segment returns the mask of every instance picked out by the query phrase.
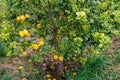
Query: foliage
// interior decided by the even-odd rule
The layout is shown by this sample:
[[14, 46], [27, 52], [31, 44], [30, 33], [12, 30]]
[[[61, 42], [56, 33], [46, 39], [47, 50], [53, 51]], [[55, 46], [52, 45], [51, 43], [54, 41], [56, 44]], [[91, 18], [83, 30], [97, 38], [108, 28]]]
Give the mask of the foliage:
[[6, 50], [7, 52], [6, 45], [4, 42], [3, 44], [1, 40], [0, 43], [0, 57], [5, 57], [7, 53]]
[[118, 49], [114, 52], [116, 53], [115, 57], [117, 62], [119, 62], [120, 60], [120, 49]]
[[12, 80], [13, 78], [13, 76], [9, 73], [8, 73], [6, 68], [1, 68], [0, 71], [0, 79], [3, 80]]
[[[7, 8], [7, 17], [6, 15], [7, 22], [3, 22], [5, 23], [1, 27], [2, 32], [0, 34], [0, 36], [3, 42], [7, 42], [7, 46], [10, 45], [8, 48], [8, 52], [7, 56], [17, 55], [15, 54], [19, 53], [15, 51], [16, 43], [18, 43], [19, 52], [23, 53], [25, 57], [32, 58], [33, 63], [37, 63], [37, 65], [45, 63], [46, 64], [48, 69], [49, 69], [54, 72], [45, 71], [44, 75], [48, 73], [52, 76], [57, 78], [58, 79], [62, 77], [62, 72], [64, 72], [64, 67], [69, 65], [71, 67], [68, 67], [68, 74], [69, 72], [70, 74], [69, 69], [73, 71], [77, 67], [81, 69], [82, 71], [87, 70], [83, 67], [87, 67], [91, 69], [94, 68], [104, 65], [103, 61], [104, 52], [108, 46], [112, 43], [111, 37], [114, 35], [120, 36], [120, 1], [116, 0], [21, 0], [6, 0]], [[54, 69], [57, 69], [60, 73], [55, 76], [54, 73], [56, 74]], [[72, 66], [71, 64], [73, 61], [73, 65], [78, 65], [76, 66]], [[60, 65], [56, 68], [55, 65]], [[27, 52], [30, 51], [32, 52]], [[61, 66], [63, 67], [58, 67]]]

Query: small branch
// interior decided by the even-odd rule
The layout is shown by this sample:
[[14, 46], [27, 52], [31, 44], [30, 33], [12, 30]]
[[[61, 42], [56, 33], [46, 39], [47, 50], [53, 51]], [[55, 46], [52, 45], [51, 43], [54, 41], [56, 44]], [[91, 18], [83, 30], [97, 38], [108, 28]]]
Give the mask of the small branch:
[[54, 47], [57, 48], [58, 44], [58, 42], [56, 38], [57, 34], [58, 26], [55, 22], [53, 18], [53, 15], [51, 11], [51, 6], [49, 5], [51, 5], [49, 0], [48, 1], [48, 5], [49, 15], [48, 13], [49, 21], [50, 19], [52, 26], [53, 24], [54, 30], [53, 28], [54, 32]]

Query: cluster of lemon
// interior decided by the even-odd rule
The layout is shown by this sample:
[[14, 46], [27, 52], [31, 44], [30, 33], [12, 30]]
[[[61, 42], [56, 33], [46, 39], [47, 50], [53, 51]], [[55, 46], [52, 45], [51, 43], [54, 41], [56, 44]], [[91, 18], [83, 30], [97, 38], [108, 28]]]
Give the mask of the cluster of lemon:
[[38, 50], [39, 49], [39, 45], [37, 44], [30, 44], [32, 45], [28, 47], [35, 49], [33, 50]]
[[26, 36], [29, 37], [31, 36], [29, 32], [27, 31], [29, 30], [24, 29], [23, 31], [19, 31], [19, 36], [22, 37]]
[[22, 22], [26, 20], [26, 19], [31, 17], [30, 16], [29, 14], [24, 14], [26, 15], [22, 15], [17, 17], [17, 21]]
[[54, 55], [53, 59], [56, 60], [63, 61], [64, 59], [64, 57], [62, 56]]
[[47, 80], [58, 80], [55, 78], [51, 79], [51, 75], [50, 74], [46, 74], [46, 76]]
[[44, 44], [44, 38], [40, 38], [39, 44], [33, 44], [30, 46], [29, 47], [35, 50], [38, 50], [40, 46], [43, 46]]

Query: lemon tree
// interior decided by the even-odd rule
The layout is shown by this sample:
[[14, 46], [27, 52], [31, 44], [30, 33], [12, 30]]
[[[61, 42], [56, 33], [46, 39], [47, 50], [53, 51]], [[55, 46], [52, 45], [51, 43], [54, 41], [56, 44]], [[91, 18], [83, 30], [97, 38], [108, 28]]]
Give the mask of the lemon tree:
[[[61, 66], [67, 65], [71, 65], [68, 63], [72, 61], [75, 62], [73, 65], [81, 64], [80, 65], [67, 68], [71, 70], [76, 68], [85, 66], [90, 63], [94, 62], [103, 56], [105, 54], [103, 54], [105, 50], [112, 42], [111, 36], [115, 35], [120, 36], [120, 27], [119, 29], [120, 23], [120, 4], [119, 0], [17, 0], [6, 0], [8, 13], [7, 14], [7, 19], [14, 28], [14, 32], [13, 41], [17, 41], [22, 40], [21, 43], [21, 49], [22, 47], [24, 52], [28, 47], [34, 50], [34, 52], [40, 54], [40, 56], [45, 55], [43, 54], [48, 55], [52, 52], [52, 60], [56, 62], [58, 61], [62, 61], [66, 62]], [[33, 38], [37, 39], [38, 37], [38, 42], [34, 40], [32, 40]], [[5, 33], [6, 32], [2, 32], [1, 35]], [[24, 53], [23, 51], [24, 55], [26, 55], [25, 51]], [[30, 37], [32, 41], [29, 40]]]

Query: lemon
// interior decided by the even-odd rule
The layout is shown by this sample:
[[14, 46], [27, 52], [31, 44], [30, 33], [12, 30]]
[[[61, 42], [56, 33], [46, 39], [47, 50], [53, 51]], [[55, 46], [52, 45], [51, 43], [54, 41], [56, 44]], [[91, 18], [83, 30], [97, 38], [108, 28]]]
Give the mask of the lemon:
[[36, 50], [38, 50], [39, 46], [40, 45], [34, 44], [32, 44], [32, 48]]
[[27, 78], [22, 78], [22, 80], [27, 80]]
[[38, 23], [40, 24], [37, 24], [37, 29], [41, 28], [42, 24]]
[[77, 73], [75, 72], [73, 72], [74, 77]]
[[63, 59], [63, 56], [59, 56], [59, 60], [62, 61], [63, 61], [64, 57]]
[[29, 14], [25, 14], [25, 18], [30, 18], [30, 15]]
[[28, 37], [30, 37], [32, 35], [29, 33], [25, 35]]
[[27, 54], [27, 52], [25, 50], [22, 54], [24, 55], [22, 56], [26, 56]]
[[56, 80], [54, 77], [53, 80]]
[[29, 31], [25, 29], [24, 31], [23, 29], [24, 34], [28, 37], [30, 37], [31, 36], [29, 32], [27, 32]]
[[43, 39], [41, 36], [40, 41], [44, 41], [44, 37]]
[[32, 60], [30, 59], [29, 58], [28, 63], [32, 63]]
[[46, 77], [49, 78], [51, 77], [50, 74], [46, 74]]
[[54, 57], [54, 60], [58, 60], [58, 55], [54, 55], [53, 59]]
[[23, 33], [26, 35], [28, 35], [29, 34], [28, 30], [25, 29], [24, 31], [23, 29]]
[[21, 21], [25, 21], [25, 16], [23, 15], [20, 17]]
[[40, 41], [39, 44], [41, 46], [45, 45], [44, 44], [44, 41]]
[[51, 80], [49, 77], [47, 80]]
[[19, 35], [20, 37], [24, 37], [24, 32], [23, 31], [19, 31]]
[[66, 71], [68, 67], [66, 66], [64, 68]]
[[17, 18], [17, 21], [20, 21], [21, 19], [21, 17], [19, 15]]
[[20, 71], [24, 69], [23, 66], [19, 66], [18, 69], [19, 71], [20, 69]]

